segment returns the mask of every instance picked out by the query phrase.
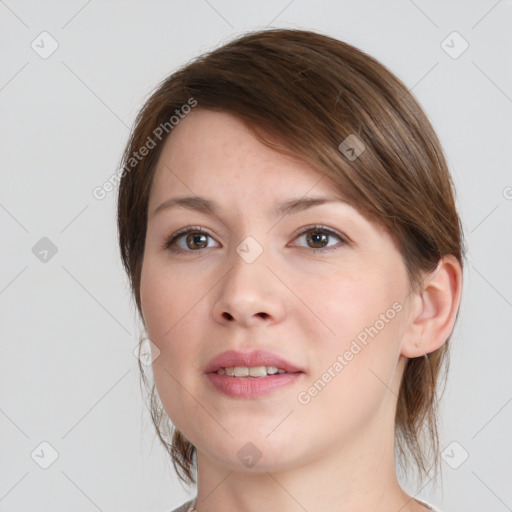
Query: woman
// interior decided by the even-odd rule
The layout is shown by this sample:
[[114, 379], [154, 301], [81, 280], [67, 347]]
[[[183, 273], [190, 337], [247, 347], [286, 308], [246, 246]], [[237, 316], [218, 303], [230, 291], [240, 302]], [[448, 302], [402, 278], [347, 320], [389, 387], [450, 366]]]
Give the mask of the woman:
[[462, 229], [455, 205], [453, 187], [441, 146], [424, 112], [401, 81], [373, 58], [346, 43], [309, 31], [273, 29], [247, 34], [190, 63], [162, 82], [140, 111], [124, 154], [118, 201], [118, 225], [121, 254], [152, 351], [154, 382], [151, 397], [151, 417], [183, 483], [197, 483], [197, 496], [175, 511], [258, 511], [264, 508], [283, 511], [350, 512], [368, 510], [412, 512], [436, 509], [406, 493], [398, 482], [395, 459], [424, 478], [438, 467], [437, 386], [461, 299], [463, 255]]

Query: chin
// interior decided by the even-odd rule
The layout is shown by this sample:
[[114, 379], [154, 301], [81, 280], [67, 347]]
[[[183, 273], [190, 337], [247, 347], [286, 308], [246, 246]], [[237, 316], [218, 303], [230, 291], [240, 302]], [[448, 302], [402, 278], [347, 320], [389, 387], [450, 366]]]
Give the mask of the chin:
[[[265, 439], [265, 436], [261, 436], [261, 440], [256, 436], [252, 437], [245, 432], [239, 436], [232, 432], [233, 438], [226, 439], [223, 443], [218, 442], [212, 438], [204, 439], [204, 443], [207, 448], [206, 452], [209, 458], [216, 460], [218, 463], [228, 468], [232, 471], [238, 471], [254, 473], [261, 473], [284, 470], [299, 464], [298, 454], [293, 454], [292, 450], [297, 448], [297, 444], [292, 442], [289, 446], [285, 446], [277, 439]], [[211, 449], [213, 444], [216, 448], [213, 452]]]
[[251, 473], [255, 474], [280, 471], [288, 469], [293, 466], [292, 461], [285, 460], [277, 454], [270, 456], [264, 456], [260, 449], [259, 452], [252, 447], [242, 447], [242, 450], [236, 450], [234, 458], [231, 453], [224, 453], [210, 454], [210, 456], [218, 460], [219, 463], [223, 465], [231, 471]]

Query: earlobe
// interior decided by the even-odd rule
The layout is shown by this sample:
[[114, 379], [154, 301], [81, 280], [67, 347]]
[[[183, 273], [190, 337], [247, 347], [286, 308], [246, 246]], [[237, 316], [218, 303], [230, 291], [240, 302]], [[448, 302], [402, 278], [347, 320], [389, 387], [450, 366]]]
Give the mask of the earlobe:
[[435, 351], [443, 345], [452, 332], [460, 302], [462, 290], [462, 268], [456, 257], [450, 254], [442, 257], [439, 261], [437, 268], [430, 274], [425, 277], [422, 285], [413, 298], [413, 305], [410, 325], [403, 342], [401, 354], [406, 357], [412, 358], [419, 357]]

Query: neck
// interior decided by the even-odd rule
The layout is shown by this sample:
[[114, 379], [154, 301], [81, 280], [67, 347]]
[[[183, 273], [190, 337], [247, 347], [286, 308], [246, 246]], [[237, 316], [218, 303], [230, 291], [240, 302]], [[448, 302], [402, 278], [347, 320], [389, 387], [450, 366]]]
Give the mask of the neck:
[[384, 421], [378, 413], [372, 423], [362, 430], [348, 443], [341, 440], [339, 446], [331, 445], [325, 453], [317, 453], [313, 459], [290, 463], [290, 467], [276, 471], [269, 467], [258, 472], [238, 470], [221, 463], [202, 451], [197, 450], [197, 493], [196, 508], [198, 512], [240, 511], [247, 512], [259, 512], [268, 508], [268, 504], [272, 502], [272, 509], [282, 512], [366, 512], [371, 509], [386, 512], [422, 512], [428, 509], [403, 491], [396, 477], [394, 446], [394, 433], [391, 428], [386, 432], [381, 431], [384, 424], [393, 426], [393, 421]]

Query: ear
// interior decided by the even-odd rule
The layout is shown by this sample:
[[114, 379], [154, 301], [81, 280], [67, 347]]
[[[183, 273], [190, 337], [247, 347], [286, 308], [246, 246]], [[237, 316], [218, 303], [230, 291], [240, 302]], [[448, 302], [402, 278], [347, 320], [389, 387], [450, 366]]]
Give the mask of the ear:
[[443, 345], [452, 332], [461, 298], [462, 288], [462, 271], [460, 263], [454, 255], [445, 255], [440, 259], [436, 270], [425, 276], [420, 286], [411, 295], [411, 313], [410, 324], [403, 339], [401, 350], [401, 355], [410, 358], [420, 357], [436, 350]]

